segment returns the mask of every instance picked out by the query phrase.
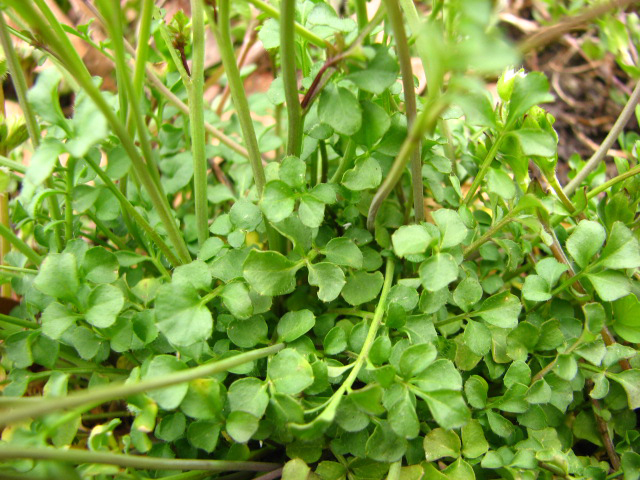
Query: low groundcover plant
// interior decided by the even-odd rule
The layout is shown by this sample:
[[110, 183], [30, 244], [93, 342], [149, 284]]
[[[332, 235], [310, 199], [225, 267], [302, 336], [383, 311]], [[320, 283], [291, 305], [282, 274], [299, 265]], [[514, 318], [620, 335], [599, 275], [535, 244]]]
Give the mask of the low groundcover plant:
[[[614, 129], [589, 161], [574, 160], [566, 187], [558, 179], [558, 136], [545, 105], [555, 101], [544, 73], [518, 69], [523, 54], [541, 46], [539, 37], [515, 45], [499, 27], [499, 6], [488, 0], [449, 0], [417, 5], [408, 0], [354, 1], [335, 6], [322, 0], [191, 0], [190, 13], [169, 17], [153, 2], [81, 1], [94, 18], [87, 26], [64, 25], [48, 0], [1, 0], [0, 35], [7, 69], [24, 117], [2, 127], [0, 222], [2, 295], [20, 301], [1, 314], [0, 478], [244, 479], [413, 480], [640, 478], [640, 437], [635, 410], [640, 406], [640, 283], [638, 134], [622, 131], [638, 102], [640, 86], [632, 92]], [[623, 10], [631, 2], [617, 1], [582, 7], [580, 21], [602, 20], [603, 37], [625, 72], [637, 79], [638, 15]], [[246, 93], [243, 79], [252, 72], [233, 48], [237, 40], [250, 39], [256, 30], [275, 73], [267, 93]], [[107, 78], [93, 77], [71, 42], [80, 39], [111, 68], [115, 88], [105, 87]], [[30, 87], [15, 40], [42, 66]], [[603, 157], [617, 138], [622, 152], [606, 170]], [[212, 104], [204, 100], [205, 89], [219, 83], [225, 90]], [[219, 51], [219, 64], [205, 68], [205, 46]], [[60, 92], [72, 92], [73, 112], [62, 110]], [[555, 25], [573, 29], [571, 16]]]

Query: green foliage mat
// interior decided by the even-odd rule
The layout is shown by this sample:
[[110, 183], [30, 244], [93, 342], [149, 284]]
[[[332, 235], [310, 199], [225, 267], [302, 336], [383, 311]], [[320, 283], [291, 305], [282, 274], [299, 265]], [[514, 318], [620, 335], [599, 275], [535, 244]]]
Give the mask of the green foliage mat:
[[[543, 105], [554, 100], [544, 74], [513, 69], [522, 54], [497, 27], [498, 13], [490, 0], [438, 1], [417, 7], [409, 0], [385, 0], [372, 17], [364, 0], [345, 2], [345, 16], [323, 1], [191, 1], [191, 17], [179, 13], [171, 21], [149, 0], [121, 7], [119, 2], [96, 0], [93, 24], [74, 28], [58, 22], [45, 1], [4, 0], [0, 31], [6, 62], [25, 117], [1, 130], [2, 294], [20, 299], [19, 305], [1, 315], [0, 478], [215, 479], [356, 480], [587, 479], [640, 478], [640, 440], [635, 409], [640, 408], [640, 282], [638, 134], [614, 130], [626, 157], [615, 157], [614, 168], [573, 158], [572, 184], [563, 189], [556, 177], [558, 135]], [[259, 9], [258, 39], [267, 50], [277, 74], [268, 91], [247, 96], [242, 83], [250, 68], [238, 68], [233, 44], [251, 36], [253, 8]], [[608, 10], [601, 25], [602, 41], [630, 75], [639, 74], [630, 51], [639, 45], [638, 16]], [[69, 41], [77, 35], [113, 63], [117, 92], [101, 90]], [[29, 89], [10, 34], [31, 44], [36, 61], [50, 60]], [[205, 29], [212, 30], [223, 64], [205, 73]], [[210, 106], [204, 100], [204, 79], [220, 80], [230, 90]], [[417, 96], [411, 56], [425, 71], [427, 89]], [[73, 92], [73, 113], [62, 112], [59, 94]], [[622, 115], [631, 116], [640, 91], [637, 87]], [[554, 3], [553, 18], [576, 11], [559, 6]], [[133, 12], [138, 20], [135, 30], [123, 21]], [[98, 30], [107, 34], [105, 42], [92, 39]], [[497, 79], [497, 97], [486, 87]], [[134, 50], [125, 38], [140, 41]]]

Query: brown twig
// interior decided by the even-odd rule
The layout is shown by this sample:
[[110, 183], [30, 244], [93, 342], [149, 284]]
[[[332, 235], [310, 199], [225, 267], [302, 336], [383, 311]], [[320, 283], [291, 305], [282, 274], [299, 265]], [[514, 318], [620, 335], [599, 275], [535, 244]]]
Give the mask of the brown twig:
[[[593, 412], [596, 422], [597, 427], [601, 437], [612, 467], [614, 471], [620, 470], [621, 464], [620, 459], [615, 450], [615, 447], [609, 433], [607, 423], [598, 413], [601, 409], [600, 405], [598, 400], [590, 397]], [[591, 380], [587, 380], [587, 384], [593, 389], [593, 383]]]
[[525, 38], [519, 45], [519, 50], [524, 54], [543, 46], [551, 42], [565, 33], [579, 28], [600, 16], [605, 14], [612, 10], [619, 8], [625, 8], [635, 0], [613, 0], [606, 3], [600, 4], [588, 9], [581, 14], [567, 17], [556, 23], [542, 28], [535, 33]]

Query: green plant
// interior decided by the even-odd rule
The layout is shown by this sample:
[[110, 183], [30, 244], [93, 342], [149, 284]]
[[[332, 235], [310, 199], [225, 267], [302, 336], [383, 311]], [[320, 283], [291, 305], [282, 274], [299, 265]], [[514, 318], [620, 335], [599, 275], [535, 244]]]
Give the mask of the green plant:
[[[608, 181], [572, 171], [576, 186], [564, 190], [556, 176], [558, 139], [553, 117], [541, 106], [554, 100], [544, 74], [510, 69], [521, 57], [496, 25], [498, 13], [490, 0], [434, 1], [423, 16], [409, 0], [385, 0], [369, 19], [365, 0], [350, 3], [356, 20], [338, 14], [328, 2], [282, 0], [275, 7], [262, 1], [191, 0], [191, 19], [181, 14], [169, 22], [151, 0], [141, 0], [137, 49], [132, 48], [120, 1], [96, 0], [92, 27], [107, 33], [107, 41], [95, 43], [87, 26], [75, 28], [60, 24], [45, 1], [1, 0], [0, 36], [30, 138], [2, 142], [11, 221], [0, 222], [0, 234], [13, 250], [3, 252], [2, 279], [20, 299], [20, 305], [0, 318], [2, 369], [0, 476], [10, 478], [234, 478], [337, 479], [639, 478], [640, 444], [634, 409], [640, 408], [640, 283], [638, 142], [625, 141], [626, 158], [615, 158], [617, 174]], [[251, 19], [250, 4], [261, 12], [259, 37], [278, 70], [267, 94], [247, 94], [232, 46]], [[221, 119], [203, 100], [205, 27], [215, 36], [232, 102]], [[80, 36], [114, 65], [117, 93], [101, 89], [73, 48], [68, 35]], [[50, 62], [29, 90], [10, 35], [31, 43]], [[411, 58], [413, 51], [425, 69], [427, 91], [416, 95]], [[76, 94], [71, 118], [62, 113], [58, 91], [62, 82]], [[637, 75], [624, 49], [617, 49], [630, 74]], [[640, 87], [631, 97], [622, 119], [632, 113]], [[27, 168], [18, 159], [29, 147], [34, 150]], [[497, 78], [498, 98], [492, 98], [486, 85]]]

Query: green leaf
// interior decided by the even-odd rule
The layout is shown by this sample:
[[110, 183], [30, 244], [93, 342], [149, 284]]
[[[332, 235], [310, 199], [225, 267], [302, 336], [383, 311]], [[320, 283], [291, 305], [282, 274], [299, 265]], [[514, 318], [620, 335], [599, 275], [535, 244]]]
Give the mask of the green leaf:
[[88, 309], [85, 316], [87, 322], [99, 328], [106, 328], [114, 324], [117, 316], [124, 306], [124, 296], [121, 290], [113, 285], [104, 284], [98, 286], [91, 291], [88, 300]]
[[236, 380], [230, 387], [227, 396], [231, 411], [242, 411], [250, 413], [259, 418], [263, 416], [269, 403], [269, 396], [267, 392], [267, 384], [259, 379], [252, 377], [247, 377]]
[[440, 248], [443, 249], [451, 248], [460, 244], [466, 238], [467, 230], [458, 213], [452, 210], [446, 209], [439, 209], [432, 213], [433, 218], [441, 233]]
[[384, 280], [382, 273], [378, 271], [371, 273], [359, 271], [347, 278], [346, 283], [342, 290], [342, 296], [347, 303], [354, 306], [369, 302], [376, 299], [382, 287]]
[[347, 346], [347, 335], [344, 329], [339, 326], [335, 326], [328, 332], [323, 341], [323, 347], [325, 354], [330, 355], [335, 355], [345, 350]]
[[427, 229], [421, 225], [406, 225], [408, 226], [403, 226], [396, 230], [392, 236], [392, 242], [395, 253], [401, 258], [407, 255], [424, 253], [431, 243], [432, 238]]
[[372, 157], [366, 156], [356, 160], [355, 166], [344, 173], [342, 180], [343, 185], [350, 190], [359, 191], [375, 188], [382, 182], [382, 171], [379, 162]]
[[310, 472], [310, 468], [307, 465], [303, 460], [299, 458], [295, 458], [287, 462], [284, 466], [282, 473], [282, 480], [307, 480]]
[[624, 389], [627, 395], [629, 408], [633, 410], [640, 408], [640, 369], [635, 369], [622, 371], [621, 373], [607, 373], [607, 376], [621, 385]]
[[475, 480], [476, 476], [472, 466], [461, 458], [459, 458], [450, 465], [443, 471], [447, 476], [447, 478], [457, 480]]
[[615, 333], [628, 342], [635, 343], [640, 343], [640, 303], [635, 295], [631, 294], [617, 300], [613, 304], [613, 317], [614, 321], [613, 326]]
[[543, 130], [539, 130], [523, 128], [515, 131], [510, 132], [510, 135], [516, 138], [524, 155], [529, 156], [551, 157], [555, 155], [557, 150], [557, 139], [551, 134]]
[[605, 270], [601, 272], [593, 274], [586, 274], [587, 277], [593, 285], [600, 298], [604, 301], [610, 302], [628, 295], [631, 287], [628, 279], [623, 273], [614, 271]]
[[391, 122], [390, 118], [385, 109], [370, 101], [365, 100], [360, 102], [363, 112], [363, 120], [360, 130], [350, 138], [357, 143], [370, 148], [378, 142], [389, 129]]
[[440, 390], [462, 390], [462, 379], [458, 371], [450, 360], [444, 359], [438, 359], [430, 365], [419, 375], [412, 380], [423, 392], [430, 392]]
[[375, 54], [364, 69], [347, 75], [345, 78], [351, 81], [361, 89], [377, 95], [380, 95], [396, 81], [399, 69], [397, 62], [389, 53], [388, 48], [381, 46], [376, 46]]
[[616, 269], [631, 268], [640, 267], [640, 246], [638, 240], [628, 228], [622, 222], [615, 222], [612, 227], [607, 243], [601, 253], [600, 261], [604, 267]]
[[493, 168], [490, 168], [487, 174], [487, 183], [489, 191], [498, 195], [504, 199], [508, 200], [514, 197], [516, 193], [516, 190], [514, 181], [505, 171]]
[[34, 281], [34, 286], [40, 291], [45, 294], [56, 298], [68, 300], [74, 299], [79, 287], [79, 283], [75, 256], [69, 253], [52, 253], [45, 258]]
[[220, 420], [222, 411], [224, 406], [224, 389], [217, 380], [210, 378], [204, 378], [190, 381], [189, 383], [187, 393], [181, 403], [180, 406], [181, 411], [191, 418], [198, 419], [215, 419]]
[[282, 295], [293, 291], [295, 287], [295, 275], [301, 264], [289, 260], [281, 254], [273, 251], [266, 251], [251, 250], [243, 265], [243, 274], [248, 283], [260, 294], [270, 296]]
[[192, 262], [184, 265], [178, 266], [173, 272], [172, 279], [173, 283], [183, 283], [191, 285], [194, 289], [201, 290], [209, 289], [212, 279], [211, 272], [208, 265], [203, 260], [196, 260]]
[[394, 462], [400, 460], [405, 453], [407, 447], [406, 440], [396, 435], [391, 428], [388, 421], [380, 420], [366, 443], [365, 450], [367, 457], [378, 462]]
[[509, 111], [507, 119], [507, 125], [511, 125], [532, 107], [539, 104], [554, 101], [554, 97], [549, 92], [549, 86], [548, 81], [545, 75], [539, 72], [532, 72], [524, 76], [516, 76], [514, 81], [513, 88], [509, 105]]
[[281, 180], [291, 187], [297, 189], [301, 189], [306, 183], [306, 164], [296, 156], [287, 156], [282, 161], [278, 173]]
[[261, 315], [257, 315], [245, 320], [235, 320], [230, 323], [227, 329], [227, 334], [230, 340], [236, 345], [243, 348], [252, 348], [261, 343], [267, 343], [268, 327], [264, 319]]
[[236, 410], [231, 412], [226, 419], [226, 431], [233, 440], [239, 443], [247, 443], [258, 429], [259, 423], [259, 419], [250, 413]]
[[331, 302], [337, 298], [346, 282], [344, 274], [341, 268], [331, 263], [325, 262], [308, 265], [309, 274], [308, 279], [310, 285], [319, 287], [318, 298], [324, 302]]
[[420, 432], [420, 423], [414, 405], [405, 389], [400, 399], [393, 404], [388, 413], [388, 420], [393, 431], [399, 436], [408, 439], [416, 438]]
[[440, 390], [427, 393], [423, 396], [433, 417], [442, 428], [449, 429], [459, 428], [466, 424], [471, 416], [470, 412], [464, 401], [460, 392], [448, 390]]
[[109, 132], [108, 124], [106, 119], [100, 110], [93, 101], [86, 93], [82, 92], [77, 98], [74, 105], [74, 115], [71, 123], [74, 131], [73, 137], [69, 139], [65, 145], [68, 152], [74, 157], [81, 158], [87, 154], [90, 148], [105, 139]]
[[88, 250], [85, 255], [82, 264], [86, 279], [94, 283], [111, 283], [116, 281], [118, 277], [118, 270], [119, 264], [116, 256], [102, 247], [95, 247]]
[[567, 250], [579, 266], [583, 268], [592, 261], [594, 257], [600, 250], [605, 240], [605, 231], [601, 224], [593, 221], [586, 220], [582, 220], [575, 228], [573, 232], [566, 242]]
[[259, 207], [250, 201], [242, 198], [236, 201], [229, 211], [230, 220], [236, 228], [251, 231], [255, 231], [262, 220], [262, 215]]
[[466, 346], [476, 355], [484, 355], [488, 353], [491, 347], [491, 343], [492, 339], [491, 332], [487, 326], [482, 323], [471, 320], [469, 320], [465, 328], [463, 340]]
[[554, 258], [549, 257], [541, 260], [536, 265], [536, 270], [539, 275], [546, 280], [549, 286], [552, 287], [556, 284], [564, 272], [568, 270], [568, 265], [559, 262]]
[[431, 342], [409, 346], [401, 355], [399, 364], [400, 368], [400, 374], [406, 378], [411, 378], [425, 370], [436, 358], [437, 354], [437, 350]]
[[155, 428], [154, 435], [158, 438], [166, 442], [172, 442], [182, 437], [186, 428], [186, 417], [181, 412], [165, 415]]
[[461, 432], [462, 442], [463, 446], [462, 451], [463, 455], [468, 458], [476, 458], [486, 453], [489, 449], [489, 445], [485, 437], [481, 424], [476, 419], [471, 419], [467, 424], [462, 427]]
[[551, 299], [551, 288], [546, 280], [542, 277], [538, 275], [528, 275], [525, 279], [522, 290], [522, 296], [527, 300], [537, 302], [542, 302]]
[[25, 178], [32, 186], [39, 186], [51, 175], [58, 161], [58, 156], [65, 152], [65, 145], [58, 140], [51, 138], [47, 138], [37, 147], [30, 160], [29, 166], [26, 173]]
[[213, 319], [210, 311], [201, 301], [196, 289], [190, 284], [180, 282], [163, 285], [158, 291], [155, 301], [155, 309], [158, 327], [171, 343], [177, 346], [187, 346], [200, 342], [209, 338], [213, 328]]
[[233, 316], [239, 319], [247, 319], [253, 315], [253, 306], [248, 287], [242, 282], [232, 282], [224, 286], [221, 296], [225, 306]]
[[473, 375], [465, 382], [464, 389], [467, 400], [471, 406], [478, 409], [482, 409], [486, 406], [488, 390], [488, 384], [485, 379], [477, 375]]
[[336, 87], [334, 83], [329, 83], [322, 91], [319, 98], [318, 105], [318, 116], [321, 121], [329, 125], [337, 132], [344, 135], [353, 135], [360, 129], [362, 122], [362, 111], [359, 103], [356, 97], [347, 89], [343, 87]]
[[329, 4], [323, 3], [316, 3], [308, 15], [307, 22], [311, 25], [327, 27], [340, 32], [347, 33], [353, 31], [356, 25], [352, 18], [340, 18]]
[[[147, 392], [147, 395], [157, 402], [160, 408], [167, 410], [173, 410], [177, 408], [183, 400], [187, 393], [189, 387], [189, 383], [180, 383], [172, 386], [154, 390]], [[183, 362], [174, 356], [166, 355], [157, 355], [151, 360], [142, 376], [143, 379], [148, 379], [162, 377], [188, 368]]]
[[460, 457], [461, 447], [461, 441], [457, 434], [453, 431], [440, 428], [435, 428], [428, 433], [424, 438], [423, 445], [427, 462], [432, 462], [441, 458], [447, 457], [456, 458]]
[[313, 328], [315, 324], [315, 315], [310, 310], [288, 311], [279, 321], [277, 327], [277, 331], [280, 341], [287, 342], [291, 342], [300, 337]]
[[58, 89], [62, 76], [55, 68], [46, 68], [39, 73], [35, 84], [27, 94], [27, 98], [34, 111], [44, 120], [53, 125], [57, 125], [63, 128], [67, 125], [67, 121], [62, 111], [58, 94]]
[[432, 256], [420, 265], [419, 271], [421, 282], [425, 289], [431, 292], [435, 292], [444, 288], [457, 279], [458, 273], [458, 265], [454, 258], [449, 253], [439, 253]]
[[260, 206], [266, 217], [273, 222], [279, 222], [290, 216], [294, 209], [295, 205], [295, 198], [293, 190], [285, 183], [279, 180], [272, 180], [266, 184], [260, 204]]
[[220, 431], [220, 425], [216, 422], [205, 420], [200, 420], [190, 424], [187, 431], [187, 438], [189, 442], [193, 447], [201, 449], [209, 453], [214, 451], [218, 442]]
[[467, 277], [459, 283], [453, 293], [453, 298], [455, 302], [463, 311], [467, 312], [483, 297], [483, 290], [477, 279], [473, 277]]
[[299, 216], [301, 222], [308, 227], [313, 228], [317, 228], [321, 226], [324, 219], [325, 209], [325, 204], [319, 200], [314, 196], [310, 194], [304, 194], [300, 197]]
[[522, 306], [518, 298], [508, 292], [502, 292], [486, 299], [482, 304], [479, 310], [475, 311], [473, 316], [478, 315], [489, 324], [504, 328], [515, 328], [518, 322], [518, 317], [520, 313]]
[[46, 307], [41, 316], [42, 330], [45, 335], [52, 339], [57, 340], [74, 324], [79, 315], [75, 313], [67, 307], [57, 302], [52, 302]]
[[308, 387], [313, 383], [313, 372], [309, 363], [295, 350], [287, 348], [281, 351], [270, 360], [268, 367], [268, 376], [273, 383], [277, 392], [285, 394], [296, 394]]
[[356, 269], [361, 269], [363, 266], [363, 255], [361, 251], [351, 239], [344, 237], [338, 237], [330, 240], [326, 245], [324, 253], [327, 261], [337, 265], [340, 265]]
[[625, 451], [621, 456], [621, 466], [624, 473], [624, 478], [627, 480], [636, 480], [640, 479], [640, 454], [632, 451]]

